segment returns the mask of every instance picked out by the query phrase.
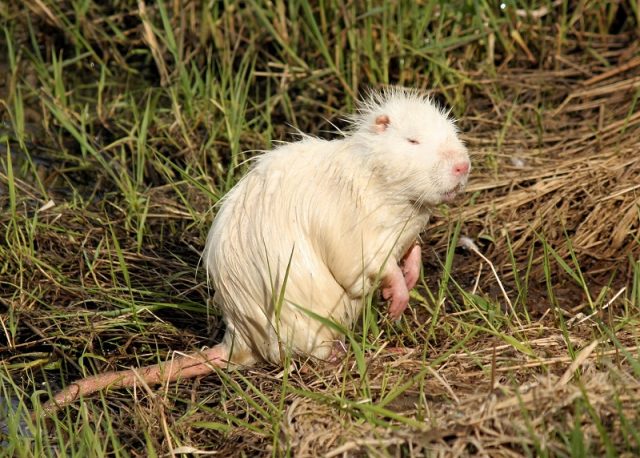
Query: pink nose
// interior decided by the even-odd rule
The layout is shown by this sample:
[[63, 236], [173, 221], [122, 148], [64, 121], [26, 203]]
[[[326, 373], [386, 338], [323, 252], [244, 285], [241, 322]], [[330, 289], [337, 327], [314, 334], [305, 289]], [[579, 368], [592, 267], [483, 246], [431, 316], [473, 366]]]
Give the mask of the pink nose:
[[470, 164], [467, 160], [463, 162], [455, 163], [452, 169], [452, 173], [456, 176], [461, 176], [466, 174], [469, 172]]

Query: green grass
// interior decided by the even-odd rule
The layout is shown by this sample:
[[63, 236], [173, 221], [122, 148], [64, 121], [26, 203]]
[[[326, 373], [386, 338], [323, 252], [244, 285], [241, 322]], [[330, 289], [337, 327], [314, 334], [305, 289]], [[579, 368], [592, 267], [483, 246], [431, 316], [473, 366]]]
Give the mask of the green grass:
[[[106, 7], [82, 0], [43, 0], [34, 4], [1, 4], [0, 117], [0, 451], [6, 456], [157, 456], [204, 451], [225, 455], [266, 456], [470, 454], [540, 456], [635, 455], [639, 453], [640, 301], [640, 206], [637, 199], [638, 88], [615, 89], [615, 84], [632, 82], [640, 67], [631, 67], [593, 85], [586, 80], [637, 59], [638, 13], [636, 2], [504, 2], [505, 8], [491, 2], [264, 1], [195, 3], [167, 2], [114, 2]], [[475, 163], [468, 194], [458, 206], [438, 208], [425, 238], [424, 272], [400, 323], [390, 322], [377, 295], [368, 296], [360, 327], [344, 331], [349, 343], [344, 362], [332, 367], [292, 361], [285, 351], [283, 368], [262, 365], [247, 371], [227, 370], [197, 381], [100, 393], [70, 406], [45, 421], [41, 403], [76, 377], [166, 360], [172, 353], [214, 344], [221, 338], [219, 321], [199, 258], [217, 203], [250, 167], [250, 158], [300, 131], [333, 139], [361, 93], [387, 83], [427, 89], [457, 117]], [[458, 246], [462, 236], [472, 238], [482, 256]], [[599, 345], [574, 368], [570, 365], [595, 340]]]

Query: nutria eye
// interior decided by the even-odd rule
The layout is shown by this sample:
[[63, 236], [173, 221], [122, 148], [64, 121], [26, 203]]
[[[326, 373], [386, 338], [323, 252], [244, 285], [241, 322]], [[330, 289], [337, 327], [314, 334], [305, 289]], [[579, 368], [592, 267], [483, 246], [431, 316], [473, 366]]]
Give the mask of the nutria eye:
[[418, 140], [410, 138], [407, 138], [407, 141], [412, 144], [415, 145], [419, 144], [420, 142]]

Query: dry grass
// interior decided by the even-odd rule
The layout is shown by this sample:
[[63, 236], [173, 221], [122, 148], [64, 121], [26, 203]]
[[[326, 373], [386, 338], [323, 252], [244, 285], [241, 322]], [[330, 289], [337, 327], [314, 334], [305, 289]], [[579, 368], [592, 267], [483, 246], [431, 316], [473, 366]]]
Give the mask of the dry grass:
[[[448, 9], [433, 2], [398, 4], [365, 14], [366, 4], [334, 1], [322, 9], [303, 1], [203, 7], [192, 1], [85, 9], [82, 2], [41, 1], [1, 6], [7, 59], [0, 59], [0, 119], [0, 312], [0, 404], [0, 441], [14, 456], [159, 456], [211, 452], [223, 456], [424, 456], [634, 456], [640, 453], [640, 239], [640, 67], [637, 6], [621, 2], [548, 2], [528, 15], [519, 3], [505, 10], [483, 6]], [[339, 125], [361, 88], [386, 83], [428, 88], [455, 110], [473, 157], [474, 169], [466, 197], [458, 206], [439, 209], [425, 238], [424, 277], [402, 322], [397, 325], [376, 314], [355, 333], [357, 345], [336, 368], [299, 362], [283, 369], [264, 366], [156, 388], [111, 392], [70, 407], [48, 423], [30, 423], [24, 414], [77, 376], [167, 359], [172, 352], [214, 343], [221, 336], [217, 311], [204, 307], [210, 294], [197, 267], [213, 205], [243, 173], [244, 151], [269, 147], [273, 139], [291, 139], [292, 126], [328, 137], [329, 119]], [[475, 242], [481, 254], [455, 245], [461, 235]]]

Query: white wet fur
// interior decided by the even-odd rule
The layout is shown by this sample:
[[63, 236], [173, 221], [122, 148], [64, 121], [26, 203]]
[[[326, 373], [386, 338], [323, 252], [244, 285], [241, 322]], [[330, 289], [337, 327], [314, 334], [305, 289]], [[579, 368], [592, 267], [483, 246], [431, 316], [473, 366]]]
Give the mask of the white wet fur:
[[[304, 311], [330, 318], [345, 327], [353, 326], [361, 311], [364, 298], [381, 272], [398, 263], [426, 226], [432, 206], [442, 202], [464, 187], [468, 175], [451, 172], [455, 165], [469, 160], [465, 145], [459, 140], [454, 122], [426, 96], [417, 91], [393, 88], [371, 95], [351, 119], [353, 128], [342, 138], [330, 141], [309, 137], [279, 147], [260, 156], [249, 172], [224, 198], [209, 234], [203, 255], [214, 293], [214, 302], [222, 312], [227, 328], [223, 344], [231, 353], [230, 361], [239, 364], [252, 364], [257, 358], [281, 364], [283, 351], [325, 359], [329, 356], [332, 346], [341, 336]], [[284, 286], [284, 301], [278, 301]]]

